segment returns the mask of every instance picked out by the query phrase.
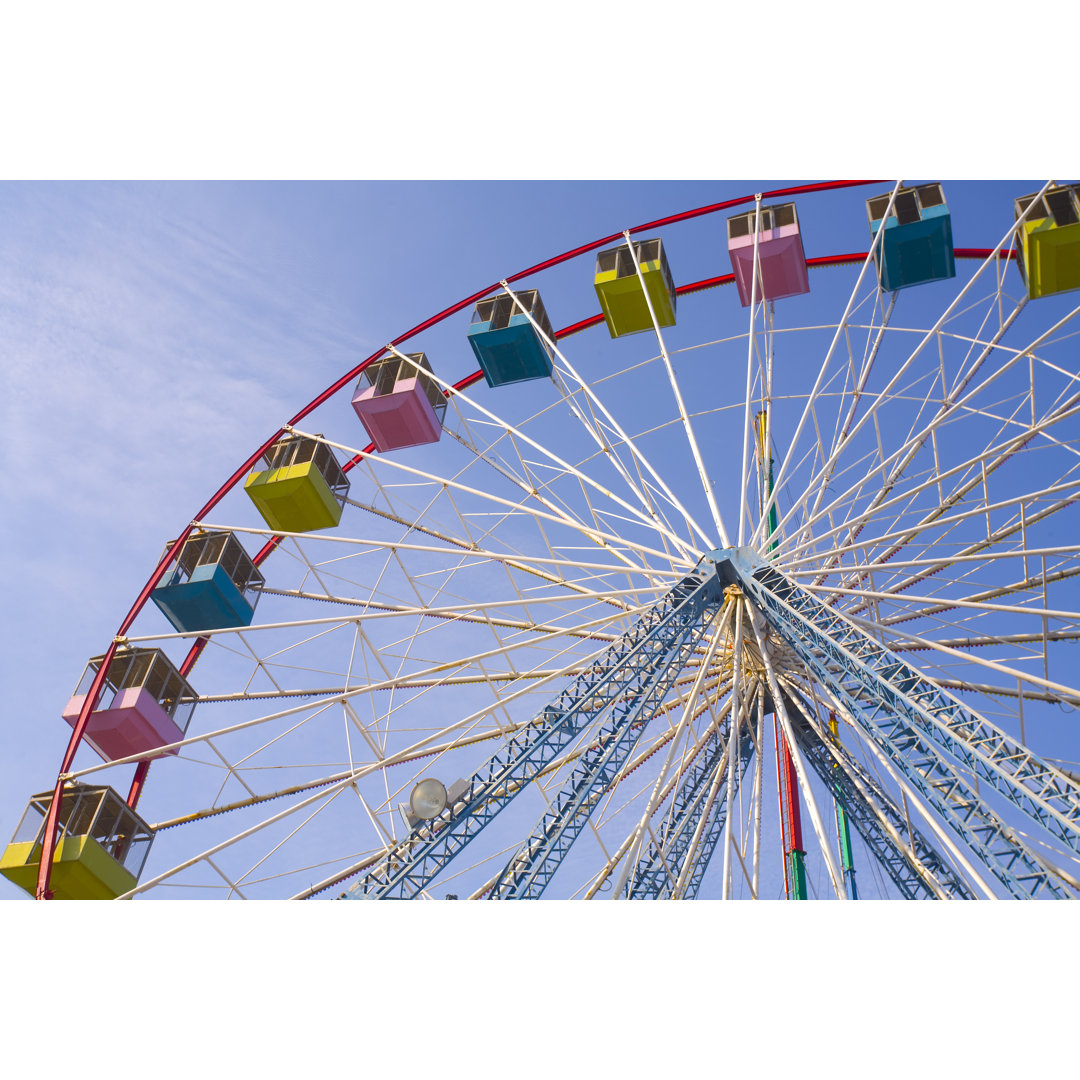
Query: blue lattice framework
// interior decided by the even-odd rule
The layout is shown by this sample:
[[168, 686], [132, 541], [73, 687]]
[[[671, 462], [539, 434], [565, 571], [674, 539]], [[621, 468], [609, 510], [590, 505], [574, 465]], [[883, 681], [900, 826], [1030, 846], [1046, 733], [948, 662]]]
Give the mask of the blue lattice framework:
[[538, 896], [556, 871], [561, 860], [586, 823], [588, 815], [625, 762], [645, 725], [665, 698], [723, 601], [723, 588], [711, 566], [704, 565], [676, 585], [527, 725], [520, 730], [471, 777], [464, 792], [438, 818], [419, 824], [343, 895], [348, 898], [409, 898], [417, 896], [471, 840], [497, 816], [533, 778], [565, 751], [583, 730], [605, 719], [561, 792], [522, 849], [508, 863], [491, 894], [506, 897]]
[[626, 702], [616, 696], [613, 712], [531, 834], [498, 877], [489, 894], [492, 899], [539, 899], [590, 816], [627, 761], [646, 725], [634, 723], [638, 717], [653, 717], [695, 650], [708, 619], [709, 604], [702, 602], [710, 590], [702, 588], [697, 604], [689, 602], [670, 616], [667, 636], [654, 638], [653, 649], [658, 655], [636, 673], [641, 689], [635, 689], [617, 674], [610, 685], [619, 688], [617, 694], [631, 693]]
[[[809, 722], [810, 711], [798, 693], [787, 687], [782, 691], [802, 755], [847, 814], [848, 819], [905, 899], [934, 898], [937, 894], [927, 880], [928, 875], [946, 897], [972, 899], [973, 894], [917, 829], [910, 828], [904, 816], [860, 765], [839, 746], [827, 747]], [[636, 899], [663, 899], [669, 897], [703, 813], [709, 817], [683, 897], [693, 900], [723, 829], [726, 816], [727, 782], [723, 784], [711, 807], [704, 802], [717, 767], [726, 769], [727, 730], [711, 733], [675, 796], [670, 813], [627, 883], [626, 896]], [[754, 749], [748, 737], [740, 742], [741, 767], [744, 774]], [[771, 702], [764, 711], [772, 712]]]
[[[848, 619], [791, 582], [750, 548], [727, 548], [710, 554], [481, 767], [438, 818], [418, 824], [344, 895], [355, 898], [407, 898], [416, 896], [543, 770], [558, 759], [586, 728], [597, 730], [560, 793], [488, 892], [499, 899], [539, 897], [594, 809], [628, 760], [636, 741], [672, 687], [723, 602], [725, 588], [735, 584], [800, 659], [807, 673], [897, 768], [1013, 897], [1069, 896], [1052, 870], [1032, 855], [961, 774], [970, 772], [1075, 853], [1080, 854], [1080, 786], [932, 683]], [[827, 747], [808, 724], [795, 725], [805, 758], [842, 802], [858, 831], [905, 896], [926, 895], [928, 872], [948, 896], [970, 896], [970, 892], [857, 764], [838, 747]], [[659, 856], [671, 867], [700, 835], [686, 895], [694, 895], [724, 827], [727, 785], [708, 806], [702, 795], [721, 761], [725, 742], [718, 734], [678, 790], [672, 824], [640, 864], [633, 895], [664, 895], [672, 881]], [[744, 771], [753, 747], [748, 738], [739, 755]]]
[[1080, 854], [1080, 786], [990, 723], [925, 679], [917, 671], [854, 624], [779, 573], [750, 548], [728, 548], [708, 555], [722, 581], [738, 584], [779, 636], [796, 652], [811, 675], [826, 688], [842, 711], [879, 747], [1014, 897], [1067, 897], [1058, 877], [1013, 839], [1013, 833], [959, 773], [969, 771], [1075, 853]]
[[[726, 772], [730, 726], [724, 725], [710, 733], [701, 751], [686, 773], [660, 830], [640, 858], [625, 887], [625, 895], [631, 899], [665, 899], [671, 896], [703, 818], [705, 822], [682, 894], [684, 899], [694, 899], [723, 832], [727, 814], [729, 779], [725, 777], [711, 802], [708, 797], [717, 771]], [[744, 774], [753, 754], [753, 744], [747, 732], [740, 732], [739, 747], [740, 775]]]
[[811, 766], [847, 815], [847, 819], [904, 897], [908, 899], [936, 898], [937, 894], [927, 880], [927, 874], [948, 898], [974, 899], [973, 893], [945, 862], [921, 833], [913, 827], [880, 787], [859, 764], [838, 744], [827, 744], [810, 723], [810, 710], [798, 694], [785, 688], [783, 694], [796, 739], [805, 761]]

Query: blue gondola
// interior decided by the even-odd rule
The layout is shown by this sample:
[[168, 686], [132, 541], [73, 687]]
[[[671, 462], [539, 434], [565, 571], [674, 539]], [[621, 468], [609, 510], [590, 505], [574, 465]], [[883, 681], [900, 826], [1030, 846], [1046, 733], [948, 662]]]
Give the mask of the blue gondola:
[[866, 204], [872, 237], [882, 232], [881, 240], [875, 254], [881, 288], [890, 291], [928, 282], [955, 277], [955, 267], [950, 216], [940, 183], [932, 183], [910, 188], [900, 188], [886, 218], [890, 195], [886, 194], [869, 199]]
[[[529, 318], [514, 302], [513, 298], [505, 294], [477, 303], [468, 333], [469, 340], [489, 386], [493, 387], [552, 376], [552, 352], [537, 332]], [[549, 341], [554, 341], [554, 333], [538, 292], [530, 290], [517, 294], [518, 300], [541, 328]]]
[[154, 602], [178, 631], [189, 632], [250, 625], [264, 578], [233, 533], [226, 531], [201, 533], [188, 539], [181, 550], [174, 568], [151, 594]]

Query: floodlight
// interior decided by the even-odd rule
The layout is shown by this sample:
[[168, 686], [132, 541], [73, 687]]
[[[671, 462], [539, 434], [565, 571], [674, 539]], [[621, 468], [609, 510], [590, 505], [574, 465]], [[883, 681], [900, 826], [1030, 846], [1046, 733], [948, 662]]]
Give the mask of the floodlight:
[[438, 780], [434, 778], [425, 778], [416, 784], [410, 796], [410, 808], [412, 815], [421, 820], [431, 820], [438, 816], [446, 806], [447, 800], [447, 792], [445, 786]]

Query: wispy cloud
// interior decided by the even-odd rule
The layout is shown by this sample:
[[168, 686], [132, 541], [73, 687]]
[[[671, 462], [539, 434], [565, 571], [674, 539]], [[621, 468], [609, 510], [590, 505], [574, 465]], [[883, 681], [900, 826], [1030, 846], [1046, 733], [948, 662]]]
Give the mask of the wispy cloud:
[[[79, 519], [106, 520], [116, 512], [107, 495], [136, 490], [165, 512], [184, 491], [186, 478], [197, 476], [201, 492], [319, 387], [354, 359], [356, 350], [338, 316], [279, 273], [275, 278], [195, 221], [154, 212], [153, 188], [52, 186], [20, 186], [8, 201], [9, 257], [0, 259], [0, 348], [5, 382], [3, 494], [9, 508], [62, 502]], [[177, 506], [169, 518], [191, 513], [196, 507]]]
[[360, 330], [312, 286], [301, 263], [288, 257], [289, 233], [256, 209], [244, 216], [241, 185], [0, 184], [0, 537], [4, 591], [0, 669], [7, 691], [0, 709], [0, 788], [9, 793], [0, 807], [0, 844], [5, 844], [30, 793], [51, 786], [69, 731], [58, 715], [87, 658], [103, 649], [165, 544], [262, 440], [371, 347]]

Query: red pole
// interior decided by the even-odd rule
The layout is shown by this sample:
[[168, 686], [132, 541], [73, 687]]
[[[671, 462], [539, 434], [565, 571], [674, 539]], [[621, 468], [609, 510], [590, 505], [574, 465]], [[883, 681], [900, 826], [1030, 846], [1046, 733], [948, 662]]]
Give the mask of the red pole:
[[806, 900], [805, 872], [803, 862], [805, 851], [802, 838], [800, 805], [797, 777], [786, 738], [774, 714], [774, 728], [776, 748], [778, 792], [783, 843], [785, 894], [787, 899]]

